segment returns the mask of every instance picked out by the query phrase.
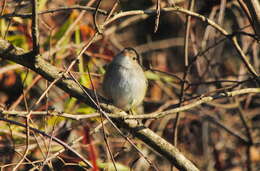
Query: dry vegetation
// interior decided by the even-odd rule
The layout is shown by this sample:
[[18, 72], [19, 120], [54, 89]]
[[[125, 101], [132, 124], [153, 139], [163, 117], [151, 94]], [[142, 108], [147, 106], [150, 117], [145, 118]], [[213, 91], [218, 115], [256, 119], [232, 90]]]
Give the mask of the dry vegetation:
[[[4, 170], [87, 170], [90, 164], [93, 170], [170, 170], [176, 167], [182, 170], [204, 170], [253, 171], [260, 170], [260, 57], [259, 43], [260, 39], [260, 6], [258, 0], [207, 0], [201, 1], [185, 0], [138, 0], [134, 1], [84, 0], [0, 0], [0, 7], [0, 168]], [[133, 47], [142, 55], [143, 63], [149, 83], [149, 88], [142, 106], [138, 109], [140, 116], [124, 115], [112, 106], [106, 106], [100, 90], [106, 64], [124, 47]], [[191, 165], [185, 166], [184, 162], [178, 160], [180, 154], [185, 156]], [[139, 124], [128, 123], [127, 117], [138, 118]], [[161, 147], [155, 146], [166, 140], [169, 146]], [[157, 142], [151, 135], [160, 135]], [[111, 126], [112, 121], [122, 132]], [[179, 149], [175, 154], [170, 150]]]

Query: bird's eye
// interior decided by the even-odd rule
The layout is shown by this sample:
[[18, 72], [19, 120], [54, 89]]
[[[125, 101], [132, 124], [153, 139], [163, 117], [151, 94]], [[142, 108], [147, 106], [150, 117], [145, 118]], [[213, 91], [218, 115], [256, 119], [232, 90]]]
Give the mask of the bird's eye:
[[137, 57], [136, 57], [131, 58], [135, 61], [136, 59], [137, 61]]

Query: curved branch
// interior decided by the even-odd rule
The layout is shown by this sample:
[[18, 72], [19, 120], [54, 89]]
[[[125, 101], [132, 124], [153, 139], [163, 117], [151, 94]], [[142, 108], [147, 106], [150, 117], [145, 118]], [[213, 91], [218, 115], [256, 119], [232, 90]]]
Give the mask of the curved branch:
[[[31, 130], [44, 136], [48, 138], [53, 140], [55, 142], [61, 145], [66, 149], [67, 149], [72, 152], [80, 158], [81, 158], [84, 163], [85, 163], [88, 168], [93, 168], [92, 164], [88, 161], [80, 154], [77, 151], [70, 147], [71, 146], [65, 143], [59, 139], [44, 132], [32, 127], [29, 127], [30, 129]], [[0, 117], [0, 121], [1, 120], [5, 122], [9, 122], [8, 123], [20, 126], [26, 128], [27, 126], [24, 124], [22, 124], [16, 121], [4, 118], [5, 117]], [[0, 113], [1, 115], [1, 111]]]
[[[156, 134], [151, 130], [142, 126], [142, 127], [132, 120], [113, 119], [113, 120], [117, 126], [126, 128], [131, 134], [140, 139], [149, 146], [160, 154], [166, 158], [177, 168], [181, 170], [188, 171], [198, 171], [199, 169], [181, 153], [180, 153], [178, 149]], [[24, 53], [23, 49], [14, 46], [8, 42], [4, 40], [0, 39], [0, 58], [18, 63], [24, 66], [29, 68], [35, 72], [39, 74], [44, 78], [50, 81], [54, 80], [60, 76], [60, 70], [46, 61], [40, 57], [35, 58], [32, 52]], [[68, 77], [64, 78], [64, 77], [56, 82], [56, 86], [60, 88], [72, 96], [92, 107], [96, 109], [96, 105], [92, 102], [78, 85], [72, 80]], [[89, 95], [95, 99], [95, 95], [93, 91], [89, 89], [85, 88]], [[100, 102], [107, 102], [104, 98], [100, 96], [99, 98]]]
[[[233, 35], [234, 34], [228, 32], [216, 23], [213, 21], [204, 16], [199, 14], [185, 9], [180, 7], [174, 6], [176, 7], [163, 8], [162, 7], [161, 12], [179, 12], [196, 18], [204, 22], [205, 22], [211, 26], [219, 32], [224, 36], [230, 39], [231, 42], [235, 48], [238, 53], [244, 64], [247, 68], [248, 70], [254, 77], [257, 81], [258, 74], [250, 63], [248, 58], [244, 53], [241, 48], [236, 37], [231, 35]], [[120, 18], [129, 16], [138, 15], [152, 15], [156, 14], [156, 10], [154, 9], [150, 9], [148, 10], [135, 10], [124, 12], [122, 12], [116, 15], [107, 21], [106, 21], [104, 25], [108, 25], [117, 20]], [[258, 82], [260, 82], [259, 79]]]
[[[161, 9], [161, 12], [179, 12], [196, 18], [210, 25], [218, 31], [223, 35], [229, 38], [239, 55], [245, 65], [250, 73], [257, 79], [258, 75], [254, 68], [250, 63], [248, 58], [244, 53], [238, 42], [236, 37], [232, 36], [230, 36], [234, 34], [228, 32], [216, 23], [213, 21], [204, 16], [194, 12], [185, 9], [177, 6], [174, 7], [164, 8]], [[157, 9], [150, 9], [146, 10], [135, 10], [123, 12], [117, 14], [113, 17], [105, 22], [103, 26], [106, 26], [119, 19], [119, 18], [136, 15], [153, 15], [157, 13]], [[43, 14], [48, 13], [55, 12], [63, 10], [79, 9], [91, 11], [91, 12], [95, 11], [95, 8], [87, 7], [77, 6], [75, 7], [63, 7], [59, 9], [55, 9], [47, 11], [41, 12], [38, 14]], [[31, 14], [19, 14], [14, 16], [24, 17], [31, 17]], [[13, 15], [7, 14], [9, 15], [6, 15], [0, 16], [0, 18], [7, 17], [13, 17]], [[105, 14], [105, 12], [101, 10], [97, 10], [103, 14]], [[258, 82], [260, 82], [259, 79]]]
[[244, 2], [247, 6], [247, 8], [248, 8], [251, 15], [252, 20], [254, 29], [255, 30], [257, 35], [258, 35], [258, 38], [260, 38], [260, 4], [259, 0], [243, 0]]
[[[66, 11], [73, 10], [82, 10], [89, 11], [94, 13], [96, 10], [96, 8], [83, 6], [75, 5], [76, 6], [64, 7], [63, 7], [52, 9], [47, 10], [39, 12], [38, 15], [48, 14], [50, 13]], [[31, 18], [32, 16], [32, 14], [30, 13], [15, 14], [11, 13], [13, 14], [5, 14], [0, 16], [0, 18], [9, 18], [16, 17], [27, 18]], [[107, 11], [99, 9], [97, 11], [101, 14], [106, 15], [108, 14]]]

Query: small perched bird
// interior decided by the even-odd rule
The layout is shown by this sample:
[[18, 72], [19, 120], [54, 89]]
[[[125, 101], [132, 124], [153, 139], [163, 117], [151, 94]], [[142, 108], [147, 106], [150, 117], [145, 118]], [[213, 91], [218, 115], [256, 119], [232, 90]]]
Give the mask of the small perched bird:
[[145, 76], [144, 72], [140, 64], [140, 60], [139, 56], [136, 51], [132, 48], [126, 48], [121, 52], [115, 56], [111, 63], [108, 66], [104, 78], [102, 87], [105, 97], [112, 101], [115, 106], [126, 111], [127, 111], [139, 105], [143, 100], [145, 96], [147, 88], [147, 80]]

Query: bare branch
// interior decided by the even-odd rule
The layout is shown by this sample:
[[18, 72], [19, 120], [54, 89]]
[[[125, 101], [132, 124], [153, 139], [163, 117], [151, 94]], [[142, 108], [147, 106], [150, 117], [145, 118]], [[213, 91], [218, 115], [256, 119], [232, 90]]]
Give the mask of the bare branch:
[[[181, 154], [176, 147], [173, 146], [169, 143], [160, 137], [149, 129], [144, 127], [140, 127], [137, 123], [130, 120], [126, 121], [121, 119], [112, 119], [117, 126], [126, 128], [130, 133], [139, 138], [143, 141], [149, 146], [154, 149], [163, 156], [167, 158], [174, 166], [182, 170], [192, 171], [196, 171], [199, 169], [195, 165]], [[15, 47], [7, 41], [0, 39], [0, 58], [13, 61], [25, 66], [31, 69], [42, 76], [44, 78], [50, 81], [52, 81], [60, 77], [59, 69], [47, 62], [43, 59], [39, 57], [35, 59], [35, 61], [29, 60], [34, 56], [31, 52], [24, 54], [22, 49]], [[57, 86], [72, 96], [92, 107], [96, 108], [96, 106], [76, 83], [65, 75], [61, 78], [63, 79], [58, 79], [55, 85]], [[92, 98], [95, 98], [95, 94], [90, 89], [85, 89]], [[100, 96], [99, 98], [100, 102], [105, 102], [106, 100]], [[3, 118], [0, 117], [0, 119], [5, 119]]]

